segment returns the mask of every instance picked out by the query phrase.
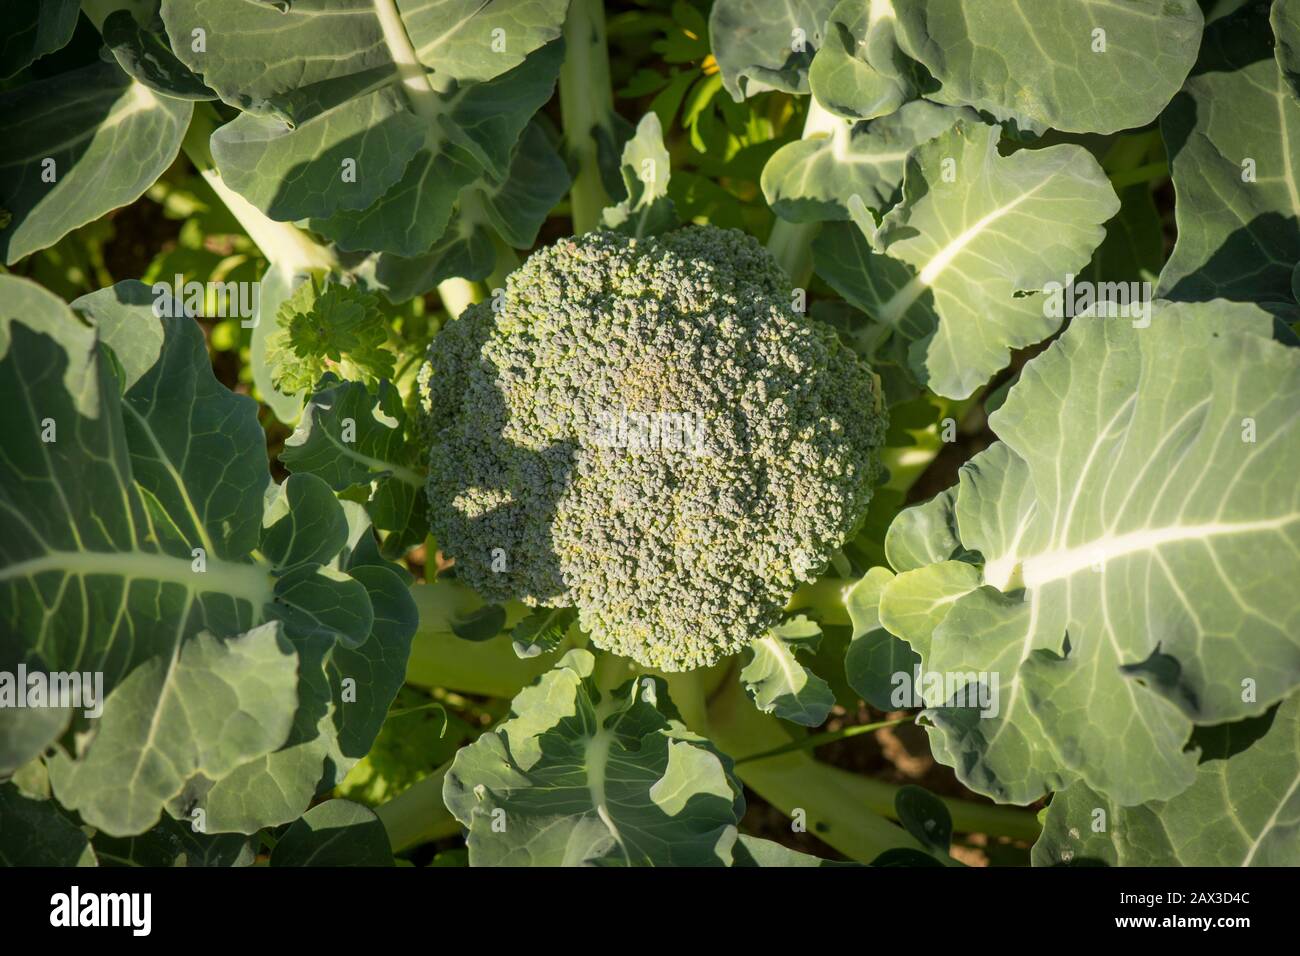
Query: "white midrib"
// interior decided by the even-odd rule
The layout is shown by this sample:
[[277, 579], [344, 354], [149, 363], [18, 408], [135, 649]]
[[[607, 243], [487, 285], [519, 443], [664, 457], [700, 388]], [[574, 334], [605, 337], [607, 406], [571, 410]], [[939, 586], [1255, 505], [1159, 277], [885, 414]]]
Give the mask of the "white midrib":
[[1241, 866], [1250, 866], [1265, 837], [1277, 823], [1278, 817], [1282, 810], [1287, 804], [1300, 786], [1300, 774], [1297, 774], [1290, 787], [1283, 797], [1251, 846], [1250, 851], [1243, 860]]
[[879, 310], [878, 320], [889, 324], [895, 324], [927, 289], [937, 280], [963, 250], [993, 224], [1011, 212], [1039, 191], [1047, 180], [1045, 180], [1007, 203], [988, 213], [957, 236], [928, 261], [919, 274], [898, 290]]
[[54, 572], [81, 577], [94, 575], [168, 583], [182, 586], [192, 593], [219, 593], [250, 602], [256, 611], [273, 598], [273, 582], [267, 570], [254, 564], [240, 564], [207, 558], [204, 572], [195, 571], [190, 561], [182, 558], [144, 552], [51, 551], [42, 556], [0, 568], [0, 581]]
[[1014, 554], [987, 563], [984, 574], [985, 583], [1005, 590], [1019, 567], [1024, 588], [1032, 588], [1070, 577], [1096, 565], [1133, 554], [1154, 550], [1170, 544], [1229, 535], [1276, 531], [1300, 520], [1300, 512], [1271, 519], [1251, 522], [1218, 522], [1145, 529], [1121, 535], [1100, 537], [1074, 547], [1046, 552], [1019, 559]]
[[801, 685], [803, 681], [798, 681], [798, 675], [791, 665], [794, 655], [785, 653], [780, 641], [772, 635], [768, 635], [760, 639], [760, 643], [766, 645], [776, 661], [786, 679], [787, 686], [794, 688]]
[[338, 440], [327, 429], [325, 432], [331, 444], [343, 455], [365, 466], [378, 477], [378, 473], [386, 472], [402, 483], [418, 488], [424, 488], [424, 478], [410, 468], [362, 454], [350, 446]]
[[372, 0], [376, 15], [382, 30], [385, 42], [397, 71], [408, 102], [413, 112], [421, 118], [432, 121], [441, 114], [440, 102], [410, 40], [394, 0]]
[[588, 787], [593, 806], [599, 818], [611, 832], [619, 846], [623, 848], [623, 842], [620, 832], [609, 811], [606, 790], [606, 779], [609, 762], [610, 752], [614, 737], [611, 731], [603, 729], [593, 734], [586, 747], [586, 758]]
[[158, 107], [159, 101], [148, 88], [139, 83], [133, 83], [124, 91], [127, 95], [119, 96], [103, 121], [57, 143], [42, 145], [38, 154], [18, 157], [15, 162], [0, 164], [1, 168], [33, 162], [48, 156], [56, 156], [77, 146], [86, 141], [102, 138], [105, 134], [128, 120], [136, 114], [150, 111]]

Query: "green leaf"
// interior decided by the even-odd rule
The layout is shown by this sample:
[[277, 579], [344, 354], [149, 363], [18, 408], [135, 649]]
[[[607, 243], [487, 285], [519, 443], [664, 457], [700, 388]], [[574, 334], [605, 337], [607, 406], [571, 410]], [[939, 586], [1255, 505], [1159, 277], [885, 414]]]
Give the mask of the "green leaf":
[[955, 502], [955, 489], [947, 489], [926, 502], [909, 508], [899, 514], [887, 531], [885, 541], [886, 556], [893, 568], [900, 573], [917, 569], [957, 557], [961, 549], [954, 510]]
[[643, 116], [634, 135], [623, 147], [621, 171], [627, 197], [616, 205], [605, 209], [602, 218], [604, 226], [640, 239], [678, 226], [678, 219], [668, 192], [670, 173], [669, 153], [664, 146], [659, 118], [653, 111]]
[[[853, 625], [852, 638], [845, 657], [846, 677], [853, 691], [878, 710], [889, 711], [898, 709], [894, 693], [902, 686], [911, 687], [914, 670], [920, 659], [911, 646], [885, 629], [879, 620], [879, 604], [884, 587], [894, 576], [887, 568], [873, 568], [847, 592], [844, 602]], [[904, 682], [900, 684], [899, 675], [903, 676]]]
[[821, 630], [815, 623], [802, 616], [771, 629], [751, 646], [753, 658], [740, 672], [740, 679], [759, 710], [803, 726], [818, 726], [824, 722], [835, 702], [834, 695], [826, 682], [796, 660], [795, 651], [804, 647], [814, 651], [821, 637]]
[[123, 8], [109, 14], [104, 21], [102, 31], [104, 41], [121, 68], [135, 80], [161, 95], [188, 100], [205, 101], [217, 99], [216, 94], [175, 57], [159, 19], [148, 27], [139, 24], [131, 13]]
[[[107, 696], [102, 717], [92, 723], [74, 714], [75, 753], [56, 750], [49, 762], [54, 795], [91, 826], [117, 837], [152, 828], [165, 805], [182, 819], [203, 808], [207, 832], [248, 831], [294, 819], [322, 786], [329, 786], [365, 753], [402, 678], [416, 615], [405, 582], [363, 542], [370, 529], [360, 506], [338, 502], [319, 478], [295, 475], [281, 490], [271, 486], [255, 402], [226, 390], [214, 378], [201, 331], [191, 319], [156, 319], [147, 286], [126, 282], [78, 300], [75, 307], [94, 324], [84, 326], [62, 302], [25, 280], [0, 276], [0, 399], [16, 413], [0, 466], [0, 502], [12, 529], [0, 546], [1, 659], [63, 671], [101, 671]], [[251, 766], [276, 768], [269, 800], [247, 776]], [[343, 712], [342, 682], [348, 677], [369, 689]], [[233, 792], [235, 811], [218, 799]], [[253, 558], [260, 544], [272, 556]]]
[[[1059, 0], [1016, 4], [1012, 9], [980, 0], [895, 0], [871, 6], [871, 13], [836, 10], [836, 18], [859, 43], [860, 55], [844, 41], [830, 81], [819, 88], [840, 110], [855, 109], [865, 115], [877, 115], [916, 95], [915, 76], [928, 78], [922, 91], [935, 102], [970, 106], [1023, 128], [1052, 127], [1063, 131], [1111, 133], [1151, 123], [1179, 89], [1195, 61], [1204, 19], [1195, 0]], [[907, 58], [918, 63], [925, 73], [907, 65]]]
[[885, 851], [871, 861], [870, 866], [880, 868], [943, 867], [943, 863], [931, 854], [910, 848], [904, 847], [897, 847]]
[[408, 258], [386, 253], [379, 254], [364, 274], [394, 302], [402, 302], [427, 292], [446, 279], [460, 277], [476, 281], [486, 278], [497, 265], [497, 253], [493, 246], [493, 234], [515, 249], [530, 249], [535, 243], [539, 229], [570, 186], [570, 176], [561, 154], [541, 123], [535, 119], [527, 126], [515, 149], [506, 178], [498, 183], [486, 178], [462, 189], [446, 232], [426, 254]]
[[[934, 754], [974, 790], [1022, 804], [1079, 780], [1123, 806], [1171, 798], [1195, 781], [1195, 752], [1184, 749], [1194, 724], [1214, 724], [1258, 714], [1300, 686], [1297, 609], [1286, 584], [1299, 574], [1300, 500], [1290, 476], [1296, 453], [1294, 406], [1300, 398], [1300, 351], [1272, 341], [1273, 319], [1262, 308], [1222, 303], [1157, 306], [1150, 327], [1135, 328], [1131, 321], [1080, 317], [1048, 351], [1031, 361], [990, 424], [1002, 440], [963, 466], [953, 509], [962, 547], [983, 557], [983, 571], [950, 560], [901, 574], [883, 590], [880, 619], [921, 654], [925, 670], [997, 691], [992, 714], [924, 686]], [[915, 586], [964, 567], [978, 575], [922, 601]], [[939, 523], [940, 554], [950, 545], [951, 528]]]
[[492, 639], [503, 631], [506, 619], [505, 609], [501, 605], [488, 603], [465, 615], [453, 619], [450, 623], [451, 630], [458, 637], [469, 642], [480, 643]]
[[389, 532], [384, 544], [385, 554], [396, 556], [423, 539], [428, 531], [421, 448], [408, 437], [406, 414], [396, 389], [385, 381], [373, 390], [358, 382], [345, 382], [328, 373], [306, 405], [298, 427], [285, 443], [279, 459], [291, 472], [312, 474], [324, 480], [336, 493], [358, 488], [375, 528]]
[[1292, 302], [1291, 278], [1300, 258], [1300, 154], [1300, 104], [1270, 52], [1266, 9], [1256, 4], [1209, 26], [1200, 62], [1185, 87], [1161, 119], [1176, 192], [1177, 243], [1160, 277], [1157, 295], [1180, 301], [1205, 301], [1217, 298], [1262, 302]]
[[837, 867], [856, 867], [861, 865], [851, 862], [828, 860], [789, 849], [773, 841], [742, 834], [739, 838], [734, 849], [734, 857], [733, 866], [744, 867], [787, 867], [814, 868]]
[[818, 273], [850, 302], [893, 329], [909, 346], [909, 364], [920, 382], [938, 394], [952, 398], [966, 398], [1008, 363], [1011, 350], [1044, 340], [1061, 326], [1061, 315], [1053, 316], [1041, 293], [1047, 284], [1085, 267], [1105, 234], [1102, 225], [1119, 211], [1119, 202], [1097, 161], [1080, 146], [1062, 145], [1000, 156], [997, 128], [960, 122], [944, 134], [918, 148], [907, 162], [903, 199], [875, 229], [863, 209], [855, 215], [856, 228], [847, 225], [824, 230], [814, 245]]
[[171, 660], [158, 655], [135, 668], [109, 695], [91, 747], [75, 760], [60, 752], [49, 763], [51, 783], [60, 802], [99, 829], [117, 837], [142, 832], [157, 823], [159, 808], [197, 774], [218, 780], [245, 761], [278, 748], [287, 738], [292, 717], [298, 660], [279, 623], [258, 626], [240, 637], [221, 639], [203, 631], [179, 647]]
[[743, 803], [740, 786], [731, 775], [731, 762], [682, 725], [659, 677], [641, 676], [612, 692], [599, 692], [591, 676], [596, 659], [586, 650], [572, 650], [534, 685], [521, 691], [512, 702], [513, 717], [459, 752], [445, 779], [443, 797], [450, 811], [467, 830], [472, 865], [729, 865]]
[[160, 96], [127, 76], [116, 64], [99, 62], [52, 78], [37, 81], [0, 94], [0, 238], [0, 253], [7, 265], [52, 244], [75, 229], [139, 198], [175, 159], [192, 112], [192, 103]]
[[294, 267], [282, 260], [271, 263], [262, 276], [260, 282], [257, 313], [250, 338], [248, 364], [252, 369], [254, 384], [261, 399], [272, 411], [278, 420], [287, 424], [296, 422], [302, 410], [304, 395], [300, 393], [284, 393], [277, 388], [272, 377], [272, 366], [268, 353], [272, 338], [280, 329], [276, 320], [280, 307], [291, 295], [296, 285], [310, 281], [311, 276], [296, 273]]
[[370, 384], [393, 377], [396, 356], [388, 347], [388, 318], [380, 311], [378, 299], [357, 288], [342, 285], [327, 278], [322, 284], [313, 277], [300, 284], [278, 308], [274, 320], [275, 327], [266, 340], [266, 359], [275, 388], [284, 393], [296, 393], [312, 389], [326, 371], [342, 371], [347, 377], [360, 379]]
[[241, 835], [208, 835], [196, 831], [191, 824], [164, 816], [158, 825], [138, 836], [126, 837], [112, 837], [103, 833], [96, 834], [92, 842], [101, 866], [185, 867], [239, 867], [252, 865], [256, 855], [250, 839]]
[[896, 38], [896, 11], [890, 3], [841, 0], [830, 13], [825, 40], [813, 59], [809, 72], [809, 84], [812, 95], [823, 108], [834, 115], [851, 120], [869, 120], [891, 114], [918, 95], [922, 89], [934, 86], [922, 68], [901, 51]]
[[[72, 716], [72, 708], [54, 707], [24, 708], [2, 707], [0, 711], [0, 777], [8, 777], [23, 766], [40, 757], [52, 743], [60, 737], [67, 728]], [[3, 649], [8, 653], [9, 647], [4, 644]], [[10, 663], [7, 653], [4, 662]]]
[[229, 831], [247, 833], [296, 819], [315, 796], [337, 785], [368, 751], [383, 725], [390, 704], [403, 683], [412, 638], [419, 619], [410, 591], [397, 566], [380, 558], [363, 507], [347, 500], [341, 503], [348, 518], [349, 542], [334, 564], [363, 586], [374, 616], [370, 637], [355, 649], [322, 635], [299, 640], [300, 668], [299, 700], [290, 737], [280, 750], [248, 763], [212, 786], [197, 780], [169, 806], [174, 815], [189, 817], [196, 808], [205, 811], [208, 832]]
[[[440, 96], [436, 123], [420, 122], [425, 137], [399, 179], [379, 199], [364, 206], [342, 202], [333, 214], [313, 214], [312, 226], [346, 250], [380, 250], [407, 257], [425, 254], [446, 233], [455, 202], [465, 187], [480, 181], [495, 183], [507, 178], [513, 149], [536, 110], [552, 96], [563, 53], [563, 43], [558, 41], [541, 48], [511, 72], [487, 82], [469, 85]], [[254, 167], [256, 176], [262, 176], [261, 167]]]
[[10, 78], [40, 57], [60, 49], [69, 42], [75, 29], [80, 11], [80, 0], [11, 0], [6, 7], [6, 25], [5, 36], [0, 42], [0, 80]]
[[904, 827], [922, 846], [943, 857], [948, 855], [953, 829], [951, 817], [943, 801], [925, 789], [914, 785], [904, 785], [895, 793], [895, 807], [899, 821]]
[[1167, 801], [1124, 807], [1080, 783], [1054, 795], [1046, 813], [1043, 834], [1032, 849], [1034, 865], [1080, 865], [1090, 863], [1125, 866], [1180, 866], [1219, 867], [1300, 865], [1300, 843], [1295, 839], [1300, 822], [1300, 698], [1292, 697], [1277, 708], [1266, 734], [1239, 751], [1230, 754], [1204, 755], [1190, 787]]
[[780, 148], [763, 168], [761, 183], [766, 200], [778, 216], [794, 223], [850, 219], [849, 200], [855, 195], [877, 220], [900, 199], [905, 161], [915, 147], [950, 129], [959, 119], [978, 120], [973, 112], [942, 107], [922, 100], [906, 104], [897, 112], [869, 123], [835, 123], [829, 136], [796, 140]]
[[344, 800], [329, 800], [313, 808], [290, 826], [271, 853], [270, 866], [391, 866], [393, 861], [387, 833], [383, 825], [372, 811], [358, 804]]
[[1296, 96], [1300, 99], [1300, 3], [1295, 0], [1274, 0], [1271, 12], [1271, 23], [1275, 37], [1275, 55], [1279, 66]]
[[808, 93], [807, 71], [813, 56], [821, 45], [826, 18], [834, 5], [834, 0], [715, 0], [710, 13], [709, 34], [715, 56], [728, 91], [736, 102], [767, 90], [778, 90], [794, 93]]
[[563, 640], [569, 628], [577, 619], [577, 610], [572, 608], [552, 608], [542, 607], [531, 611], [511, 631], [512, 645], [519, 659], [527, 659], [555, 650]]
[[51, 800], [34, 800], [22, 795], [11, 782], [0, 783], [0, 863], [7, 867], [28, 866], [97, 866], [95, 854], [85, 833]]
[[[560, 36], [565, 0], [482, 5], [465, 0], [419, 0], [401, 5], [345, 0], [329, 4], [329, 16], [321, 16], [321, 0], [299, 0], [281, 10], [276, 5], [235, 0], [164, 0], [162, 12], [176, 55], [227, 103], [245, 111], [212, 135], [212, 153], [225, 181], [272, 219], [306, 220], [346, 250], [382, 250], [408, 257], [426, 254], [444, 234], [460, 190], [478, 181], [504, 181], [515, 144], [532, 115], [552, 94], [562, 52]], [[199, 51], [188, 38], [202, 30], [207, 41]]]

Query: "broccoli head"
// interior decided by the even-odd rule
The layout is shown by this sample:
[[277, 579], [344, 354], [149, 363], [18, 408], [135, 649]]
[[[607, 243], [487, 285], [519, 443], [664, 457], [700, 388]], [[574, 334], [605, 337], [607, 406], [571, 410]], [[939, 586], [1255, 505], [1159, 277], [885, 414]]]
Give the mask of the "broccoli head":
[[875, 377], [833, 333], [793, 311], [791, 287], [774, 260], [757, 242], [740, 231], [691, 225], [660, 237], [635, 239], [604, 231], [561, 242], [535, 254], [510, 276], [498, 300], [473, 305], [435, 337], [421, 379], [431, 447], [428, 487], [432, 533], [462, 579], [490, 600], [579, 609], [579, 623], [598, 646], [668, 672], [706, 666], [745, 647], [776, 622], [797, 585], [812, 580], [861, 521], [878, 475], [877, 456], [887, 425]]

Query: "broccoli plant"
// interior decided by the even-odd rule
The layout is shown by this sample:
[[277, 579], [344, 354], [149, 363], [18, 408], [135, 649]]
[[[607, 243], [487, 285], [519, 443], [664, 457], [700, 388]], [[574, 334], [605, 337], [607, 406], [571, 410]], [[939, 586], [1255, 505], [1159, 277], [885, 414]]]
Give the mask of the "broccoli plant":
[[[1000, 858], [1032, 865], [1299, 865], [1300, 470], [1300, 4], [1293, 0], [1057, 0], [1003, 8], [986, 0], [645, 0], [618, 10], [592, 0], [56, 0], [23, 3], [0, 50], [0, 743], [0, 862], [21, 865], [436, 865], [951, 866]], [[870, 737], [896, 751], [909, 728], [931, 792], [859, 760]]]

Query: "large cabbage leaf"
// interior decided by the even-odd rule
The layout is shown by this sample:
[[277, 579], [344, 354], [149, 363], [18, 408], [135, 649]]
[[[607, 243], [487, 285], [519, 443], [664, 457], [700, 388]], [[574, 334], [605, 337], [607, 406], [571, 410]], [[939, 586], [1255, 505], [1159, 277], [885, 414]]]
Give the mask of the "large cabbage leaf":
[[[88, 327], [60, 300], [25, 280], [0, 276], [0, 400], [13, 414], [0, 467], [0, 502], [8, 530], [0, 547], [0, 666], [102, 673], [106, 700], [100, 718], [73, 714], [71, 731], [47, 756], [52, 789], [60, 803], [103, 832], [123, 837], [153, 827], [165, 805], [176, 816], [202, 820], [208, 832], [252, 830], [298, 817], [322, 786], [332, 785], [367, 749], [402, 678], [416, 615], [404, 579], [380, 558], [361, 506], [340, 503], [323, 480], [298, 474], [279, 488], [272, 483], [254, 401], [228, 392], [214, 378], [201, 331], [192, 320], [156, 318], [145, 286], [128, 282], [78, 300], [74, 307], [93, 323]], [[6, 739], [14, 751], [41, 752], [62, 731], [30, 716], [40, 710], [6, 710]], [[341, 685], [349, 677], [371, 688], [357, 703], [345, 703]]]
[[275, 220], [307, 220], [346, 250], [380, 250], [407, 257], [425, 255], [445, 233], [464, 188], [497, 189], [506, 180], [515, 145], [533, 114], [552, 94], [562, 55], [561, 31], [566, 0], [520, 0], [514, 3], [484, 4], [463, 0], [298, 0], [286, 4], [248, 3], [241, 0], [163, 0], [162, 15], [176, 55], [227, 103], [244, 111], [212, 135], [211, 150], [226, 183]]
[[853, 224], [836, 224], [822, 233], [814, 246], [817, 272], [839, 292], [907, 345], [909, 365], [919, 381], [940, 395], [964, 399], [1008, 363], [1011, 349], [1039, 342], [1056, 331], [1062, 320], [1044, 307], [1043, 287], [1085, 267], [1106, 233], [1102, 225], [1119, 210], [1119, 201], [1096, 160], [1080, 146], [1061, 145], [1000, 156], [997, 127], [961, 122], [916, 150], [907, 160], [902, 201], [887, 213], [877, 230], [861, 199], [849, 202], [859, 210]]
[[1267, 8], [1254, 5], [1210, 25], [1197, 69], [1161, 119], [1176, 193], [1177, 243], [1160, 277], [1158, 294], [1174, 300], [1199, 301], [1220, 297], [1241, 301], [1295, 303], [1292, 276], [1300, 262], [1300, 104], [1273, 55]]
[[941, 103], [970, 106], [1025, 129], [1048, 127], [1074, 132], [1112, 133], [1150, 123], [1177, 92], [1196, 59], [1203, 22], [1196, 0], [1005, 0], [843, 0], [831, 14], [827, 38], [811, 66], [812, 91], [828, 109], [849, 118], [867, 119], [894, 111], [902, 102], [922, 95]]
[[459, 752], [445, 779], [443, 800], [466, 829], [472, 865], [730, 865], [744, 798], [730, 772], [731, 762], [681, 723], [659, 678], [643, 676], [612, 690], [599, 690], [593, 677], [594, 657], [585, 650], [572, 650], [533, 686], [522, 690], [512, 704], [513, 717]]
[[1203, 748], [1193, 784], [1170, 800], [1131, 807], [1119, 806], [1079, 782], [1053, 797], [1046, 815], [1043, 834], [1032, 850], [1035, 865], [1206, 866], [1300, 866], [1300, 697], [1291, 697], [1269, 715], [1200, 731], [1195, 741]]
[[1199, 305], [1160, 304], [1148, 329], [1124, 320], [1079, 317], [1047, 352], [1030, 362], [991, 424], [1002, 441], [964, 465], [957, 490], [898, 517], [886, 548], [899, 573], [882, 588], [880, 622], [919, 652], [926, 672], [961, 675], [961, 683], [997, 692], [991, 714], [922, 684], [933, 750], [970, 787], [1004, 801], [1026, 803], [1079, 780], [1121, 806], [1171, 798], [1194, 783], [1197, 751], [1186, 748], [1193, 727], [1256, 716], [1300, 686], [1300, 607], [1291, 596], [1300, 571], [1300, 493], [1293, 477], [1300, 463], [1295, 410], [1300, 402], [1300, 351], [1272, 340], [1272, 317], [1253, 305], [1217, 302]]

